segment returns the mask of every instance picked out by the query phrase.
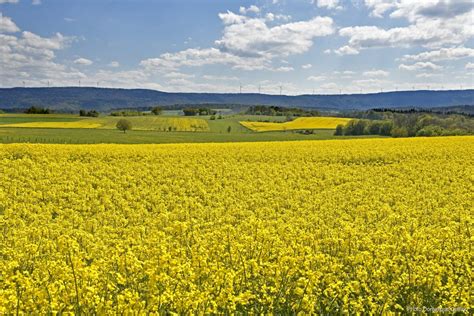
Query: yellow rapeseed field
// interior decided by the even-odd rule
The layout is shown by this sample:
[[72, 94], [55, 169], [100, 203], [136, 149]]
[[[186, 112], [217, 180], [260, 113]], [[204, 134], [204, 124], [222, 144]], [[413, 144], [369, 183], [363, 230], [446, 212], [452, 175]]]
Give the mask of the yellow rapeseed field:
[[326, 314], [330, 313], [373, 314], [408, 311], [412, 308], [469, 308], [472, 304], [474, 137], [446, 137], [442, 138], [380, 139], [223, 144], [139, 145], [0, 145], [0, 314], [44, 314], [51, 313], [114, 314], [178, 313], [182, 314], [239, 313], [266, 314]]
[[[135, 130], [146, 130], [169, 131], [209, 131], [209, 127], [206, 120], [197, 118], [181, 118], [167, 117], [145, 116], [139, 116], [135, 117], [124, 117], [132, 123], [132, 128]], [[4, 127], [43, 128], [65, 128], [108, 129], [115, 129], [118, 120], [125, 118], [123, 117], [109, 117], [91, 118], [83, 118], [76, 121], [68, 122], [27, 122], [7, 124], [0, 125]]]
[[286, 122], [281, 123], [275, 122], [264, 122], [244, 121], [238, 122], [242, 125], [254, 131], [260, 132], [277, 131], [293, 130], [314, 129], [335, 129], [339, 124], [344, 125], [352, 119], [347, 118], [333, 117], [301, 117], [294, 120]]

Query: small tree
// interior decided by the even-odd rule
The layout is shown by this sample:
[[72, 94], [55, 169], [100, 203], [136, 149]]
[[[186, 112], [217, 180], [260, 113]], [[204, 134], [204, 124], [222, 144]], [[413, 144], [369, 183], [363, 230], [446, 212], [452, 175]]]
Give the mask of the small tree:
[[125, 133], [126, 133], [127, 130], [132, 130], [132, 126], [131, 122], [125, 119], [121, 119], [117, 122], [116, 126], [117, 128]]
[[162, 113], [162, 108], [158, 106], [156, 106], [151, 109], [152, 114], [157, 115], [161, 115]]
[[337, 136], [342, 136], [343, 134], [343, 132], [344, 126], [340, 124], [338, 125], [337, 125], [334, 135]]
[[227, 131], [229, 134], [231, 131], [231, 126], [228, 126]]

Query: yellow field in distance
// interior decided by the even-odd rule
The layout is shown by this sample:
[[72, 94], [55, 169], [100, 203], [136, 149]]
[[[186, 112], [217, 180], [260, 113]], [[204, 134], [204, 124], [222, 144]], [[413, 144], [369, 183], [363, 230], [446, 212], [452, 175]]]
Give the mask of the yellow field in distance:
[[145, 117], [111, 117], [89, 118], [80, 118], [76, 121], [68, 122], [26, 122], [0, 125], [4, 127], [43, 128], [78, 129], [84, 128], [87, 129], [115, 129], [119, 119], [126, 119], [132, 123], [133, 130], [154, 131], [210, 131], [207, 121], [203, 119], [192, 118], [144, 116]]
[[278, 131], [294, 130], [311, 129], [334, 129], [340, 124], [344, 125], [352, 119], [347, 118], [331, 117], [301, 117], [291, 121], [282, 123], [268, 122], [254, 122], [244, 121], [238, 122], [243, 126], [257, 132]]

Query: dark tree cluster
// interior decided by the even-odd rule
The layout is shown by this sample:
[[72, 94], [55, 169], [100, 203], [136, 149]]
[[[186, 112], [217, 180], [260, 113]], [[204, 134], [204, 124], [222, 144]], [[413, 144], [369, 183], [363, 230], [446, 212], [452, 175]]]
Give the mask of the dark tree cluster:
[[145, 115], [143, 112], [130, 110], [124, 110], [122, 111], [111, 112], [110, 115], [113, 116], [120, 116], [124, 117], [131, 116], [141, 116]]
[[98, 112], [94, 110], [87, 111], [85, 110], [80, 110], [79, 113], [80, 116], [85, 117], [97, 117], [99, 116], [99, 112]]
[[163, 110], [162, 107], [156, 106], [151, 109], [151, 113], [154, 115], [161, 115]]
[[183, 109], [183, 112], [185, 116], [193, 116], [200, 115], [198, 116], [216, 115], [217, 113], [218, 112], [214, 110], [209, 108], [194, 108], [188, 107]]
[[51, 114], [51, 110], [47, 108], [45, 108], [32, 106], [26, 110], [25, 111], [26, 114]]
[[284, 107], [276, 106], [255, 105], [248, 108], [245, 114], [252, 115], [257, 115], [280, 116], [320, 116], [320, 112], [316, 110], [307, 110], [299, 108]]

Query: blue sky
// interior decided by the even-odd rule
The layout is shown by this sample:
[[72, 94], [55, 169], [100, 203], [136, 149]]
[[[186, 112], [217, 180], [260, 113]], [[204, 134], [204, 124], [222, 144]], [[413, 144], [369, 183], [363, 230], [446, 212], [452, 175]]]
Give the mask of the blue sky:
[[238, 92], [241, 86], [243, 92], [279, 93], [281, 85], [284, 94], [325, 93], [329, 94], [371, 92], [398, 90], [472, 88], [474, 64], [474, 6], [471, 0], [260, 0], [254, 1], [212, 0], [0, 0], [0, 86], [69, 86], [73, 85], [130, 88], [148, 88], [167, 91], [212, 92]]

